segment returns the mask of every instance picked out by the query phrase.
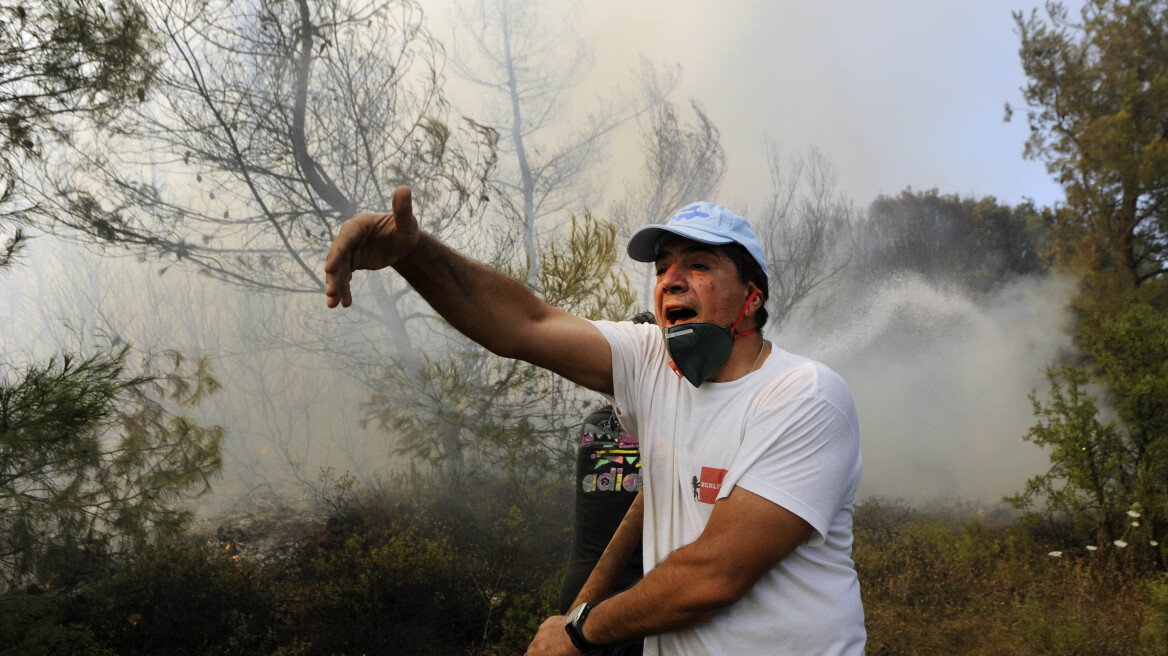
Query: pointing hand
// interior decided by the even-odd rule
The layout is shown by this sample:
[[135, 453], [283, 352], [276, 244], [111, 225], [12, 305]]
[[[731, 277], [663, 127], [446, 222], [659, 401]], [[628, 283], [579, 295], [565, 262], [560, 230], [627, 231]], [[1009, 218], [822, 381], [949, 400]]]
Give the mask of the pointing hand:
[[401, 186], [394, 192], [392, 212], [387, 214], [359, 213], [343, 223], [330, 248], [325, 265], [327, 306], [332, 309], [339, 304], [348, 308], [352, 303], [350, 284], [353, 271], [364, 269], [377, 270], [403, 261], [413, 254], [419, 240], [419, 229], [412, 211], [412, 195], [409, 187]]

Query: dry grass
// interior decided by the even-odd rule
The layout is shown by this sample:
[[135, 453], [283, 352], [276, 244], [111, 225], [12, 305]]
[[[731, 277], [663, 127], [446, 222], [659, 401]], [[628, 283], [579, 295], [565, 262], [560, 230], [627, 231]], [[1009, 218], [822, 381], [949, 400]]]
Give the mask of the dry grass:
[[916, 512], [899, 505], [868, 501], [857, 510], [855, 559], [861, 580], [869, 635], [869, 655], [958, 654], [966, 656], [1159, 654], [1163, 636], [1156, 636], [1160, 610], [1146, 611], [1164, 576], [1152, 568], [1121, 560], [1113, 550], [1049, 556], [1061, 546], [1021, 526]]

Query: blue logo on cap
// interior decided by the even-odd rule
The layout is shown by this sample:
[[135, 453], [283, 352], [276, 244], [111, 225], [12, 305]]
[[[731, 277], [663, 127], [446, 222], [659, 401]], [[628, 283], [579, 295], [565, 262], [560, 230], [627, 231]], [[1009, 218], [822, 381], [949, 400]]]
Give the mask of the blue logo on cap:
[[671, 222], [697, 218], [710, 218], [710, 213], [700, 211], [701, 204], [694, 204], [681, 210], [672, 218]]

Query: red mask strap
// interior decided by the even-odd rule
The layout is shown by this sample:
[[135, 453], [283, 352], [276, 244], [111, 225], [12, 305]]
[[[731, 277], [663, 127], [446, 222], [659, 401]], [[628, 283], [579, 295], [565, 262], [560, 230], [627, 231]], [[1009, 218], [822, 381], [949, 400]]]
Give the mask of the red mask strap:
[[751, 302], [760, 291], [758, 287], [756, 287], [746, 301], [738, 317], [730, 328], [731, 333], [734, 339], [754, 333], [759, 331], [758, 327], [742, 333], [735, 333], [736, 326], [744, 316]]

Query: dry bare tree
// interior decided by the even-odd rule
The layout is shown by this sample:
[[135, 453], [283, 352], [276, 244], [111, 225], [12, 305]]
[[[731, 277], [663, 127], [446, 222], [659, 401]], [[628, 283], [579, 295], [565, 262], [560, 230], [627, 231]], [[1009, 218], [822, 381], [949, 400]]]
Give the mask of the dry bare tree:
[[595, 197], [593, 186], [598, 168], [612, 132], [635, 113], [631, 103], [600, 102], [573, 123], [570, 113], [579, 104], [573, 92], [585, 77], [592, 56], [583, 40], [574, 34], [565, 16], [556, 17], [536, 0], [476, 0], [461, 6], [459, 23], [470, 47], [459, 49], [451, 63], [458, 74], [487, 94], [477, 100], [487, 107], [486, 121], [499, 129], [500, 163], [491, 179], [507, 198], [506, 217], [518, 225], [526, 264], [523, 277], [532, 286], [539, 278], [540, 261], [539, 236], [552, 228], [547, 217], [581, 211], [586, 199]]
[[[424, 27], [420, 6], [408, 0], [260, 0], [248, 3], [196, 0], [148, 0], [151, 25], [166, 47], [157, 71], [157, 92], [136, 112], [110, 124], [91, 141], [75, 144], [85, 158], [81, 165], [54, 173], [48, 194], [61, 206], [60, 220], [95, 241], [196, 267], [203, 273], [254, 289], [278, 293], [319, 294], [323, 291], [323, 259], [337, 226], [358, 209], [387, 208], [395, 186], [410, 183], [423, 228], [453, 241], [490, 244], [472, 231], [491, 195], [486, 179], [494, 163], [494, 132], [471, 121], [454, 121], [442, 92], [443, 48]], [[390, 276], [369, 276], [374, 303], [359, 310], [389, 331], [398, 357], [416, 357], [414, 324], [433, 315], [406, 300], [407, 287]]]
[[[640, 226], [663, 222], [686, 203], [711, 199], [725, 175], [726, 160], [718, 129], [696, 101], [689, 103], [695, 119], [684, 123], [675, 104], [663, 98], [676, 77], [664, 81], [646, 65], [644, 78], [648, 97], [657, 99], [653, 106], [641, 119], [641, 145], [644, 161], [641, 178], [627, 185], [625, 198], [612, 206], [612, 215], [624, 238]], [[652, 297], [653, 275], [650, 268], [645, 267], [642, 289], [647, 304]]]
[[752, 217], [768, 260], [770, 294], [768, 300], [772, 330], [776, 330], [792, 317], [797, 309], [809, 315], [814, 314], [820, 306], [807, 304], [839, 278], [847, 265], [846, 237], [856, 215], [854, 205], [837, 189], [837, 175], [829, 159], [813, 147], [805, 155], [785, 158], [777, 146], [771, 144], [767, 147], [770, 176], [770, 192], [759, 215]]

